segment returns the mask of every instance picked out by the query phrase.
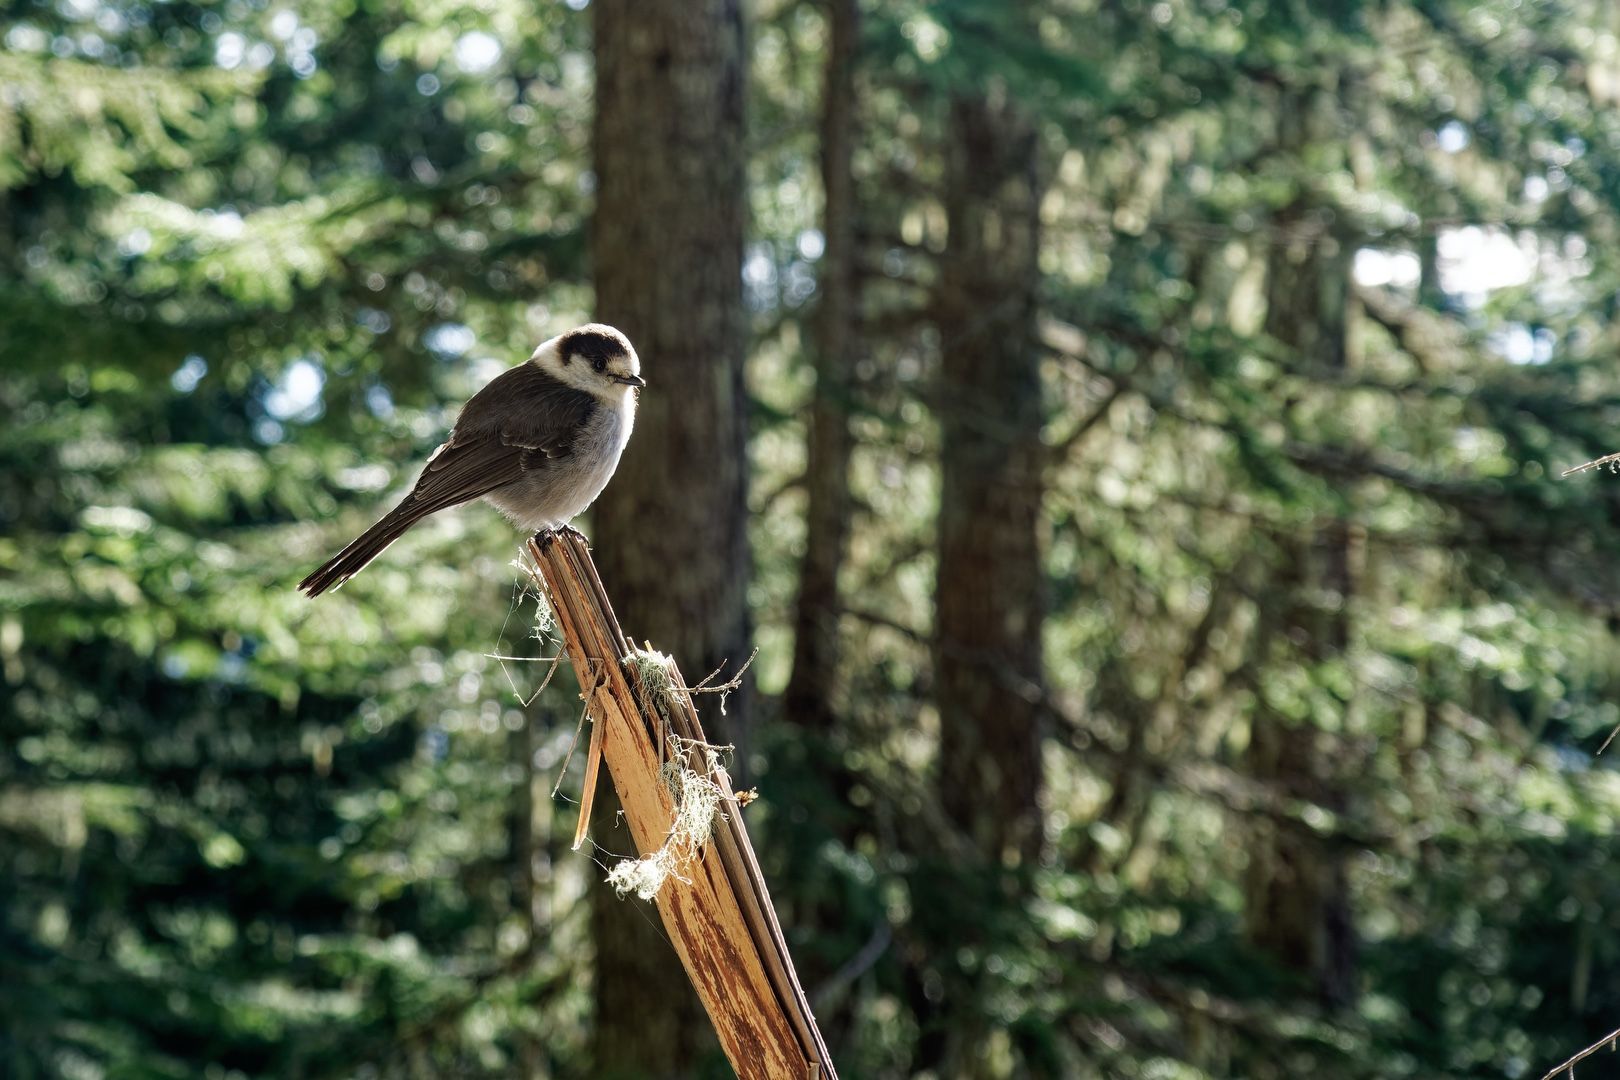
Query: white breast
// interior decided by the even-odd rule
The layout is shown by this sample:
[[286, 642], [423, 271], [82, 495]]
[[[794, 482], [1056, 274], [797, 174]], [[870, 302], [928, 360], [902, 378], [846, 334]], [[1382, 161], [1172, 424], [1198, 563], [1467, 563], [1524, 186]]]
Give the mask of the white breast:
[[613, 475], [633, 428], [636, 403], [633, 395], [625, 394], [622, 403], [597, 409], [579, 431], [567, 456], [484, 497], [525, 530], [549, 529], [567, 523], [594, 502]]

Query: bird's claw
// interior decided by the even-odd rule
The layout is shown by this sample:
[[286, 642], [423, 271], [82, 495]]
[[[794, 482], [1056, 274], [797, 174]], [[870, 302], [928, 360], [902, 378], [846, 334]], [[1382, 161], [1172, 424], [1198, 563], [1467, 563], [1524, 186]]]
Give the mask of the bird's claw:
[[544, 550], [561, 535], [566, 534], [575, 538], [589, 548], [589, 539], [585, 534], [570, 524], [564, 524], [555, 527], [544, 529], [537, 534], [537, 538], [540, 548]]

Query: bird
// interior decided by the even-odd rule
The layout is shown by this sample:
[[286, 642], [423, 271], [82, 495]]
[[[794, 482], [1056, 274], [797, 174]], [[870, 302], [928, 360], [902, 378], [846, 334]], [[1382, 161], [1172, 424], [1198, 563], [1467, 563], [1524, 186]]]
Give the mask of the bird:
[[590, 322], [541, 343], [527, 361], [499, 374], [466, 402], [448, 439], [433, 452], [411, 492], [392, 510], [297, 586], [311, 598], [338, 586], [360, 571], [412, 526], [437, 511], [482, 498], [527, 531], [576, 531], [568, 524], [600, 495], [613, 475], [633, 429], [643, 379], [637, 353], [626, 336], [610, 325]]

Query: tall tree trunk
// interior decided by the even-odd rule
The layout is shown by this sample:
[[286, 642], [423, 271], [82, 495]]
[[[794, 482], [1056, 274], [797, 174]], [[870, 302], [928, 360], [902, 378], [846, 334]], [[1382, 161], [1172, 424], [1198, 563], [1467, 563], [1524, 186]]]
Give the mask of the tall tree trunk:
[[[1257, 821], [1246, 878], [1246, 927], [1249, 940], [1307, 983], [1325, 1007], [1342, 1007], [1354, 1000], [1355, 938], [1343, 854], [1298, 822]], [[1302, 203], [1280, 214], [1280, 241], [1272, 248], [1267, 281], [1266, 331], [1294, 353], [1299, 363], [1343, 373], [1349, 365], [1351, 247], [1312, 223], [1320, 222]], [[1271, 592], [1277, 599], [1275, 609], [1266, 613], [1271, 665], [1319, 664], [1344, 655], [1350, 642], [1349, 604], [1354, 590], [1352, 538], [1345, 527], [1334, 526], [1285, 546]], [[1260, 696], [1254, 711], [1246, 765], [1251, 776], [1286, 797], [1341, 810], [1346, 801], [1334, 752], [1325, 744], [1330, 737], [1309, 720], [1285, 719]], [[1328, 102], [1294, 101], [1285, 108], [1281, 142], [1287, 153], [1298, 155], [1331, 124]]]
[[[806, 540], [793, 619], [793, 661], [781, 712], [792, 740], [773, 751], [772, 766], [792, 775], [802, 803], [846, 810], [785, 819], [774, 833], [779, 852], [812, 853], [779, 868], [793, 902], [788, 914], [803, 943], [797, 951], [798, 968], [809, 986], [824, 986], [862, 946], [871, 927], [851, 924], [843, 876], [822, 857], [829, 845], [855, 850], [865, 822], [848, 801], [854, 782], [845, 757], [848, 732], [841, 727], [835, 700], [840, 674], [840, 574], [845, 561], [852, 509], [849, 475], [853, 442], [850, 420], [859, 319], [856, 255], [856, 198], [852, 162], [856, 131], [855, 75], [861, 0], [822, 0], [827, 35], [819, 136], [824, 200], [822, 223], [825, 247], [818, 269], [817, 305], [811, 325], [811, 348], [816, 380], [808, 417]], [[821, 1028], [833, 1046], [841, 1045], [854, 1018], [851, 997], [819, 1006]]]
[[814, 322], [816, 386], [809, 419], [807, 536], [794, 619], [793, 666], [784, 697], [784, 719], [825, 734], [834, 724], [829, 695], [838, 671], [839, 574], [844, 561], [850, 518], [849, 468], [852, 443], [849, 416], [857, 317], [854, 184], [852, 162], [855, 125], [854, 69], [859, 30], [858, 0], [827, 0], [829, 37], [821, 120], [821, 168], [824, 196], [823, 230], [825, 247], [818, 277], [819, 299]]
[[[1351, 1005], [1355, 997], [1356, 943], [1343, 853], [1298, 821], [1255, 818], [1245, 879], [1245, 926], [1248, 940], [1301, 980], [1326, 1008]], [[1319, 663], [1342, 652], [1347, 642], [1347, 623], [1342, 613], [1321, 610], [1322, 597], [1351, 587], [1349, 540], [1343, 530], [1334, 529], [1314, 542], [1295, 545], [1272, 582], [1281, 610], [1266, 615], [1267, 664], [1282, 666]], [[1312, 803], [1341, 813], [1347, 803], [1324, 735], [1312, 721], [1281, 716], [1262, 699], [1255, 706], [1245, 764], [1249, 776], [1290, 802]]]
[[[942, 440], [934, 658], [940, 730], [938, 788], [942, 809], [978, 858], [965, 865], [953, 856], [943, 885], [956, 896], [1000, 896], [997, 905], [1015, 905], [1018, 875], [1004, 872], [1031, 865], [1040, 849], [1043, 579], [1039, 529], [1042, 495], [1041, 401], [1036, 330], [1040, 199], [1035, 128], [998, 88], [981, 97], [959, 97], [950, 103], [945, 184], [948, 237], [934, 303], [942, 359], [937, 408]], [[952, 969], [947, 958], [944, 1008], [930, 1008], [925, 988], [912, 987], [919, 1011], [934, 1018], [920, 1036], [912, 1068], [944, 1076], [986, 1074], [985, 980], [980, 972]], [[993, 929], [971, 922], [985, 908], [958, 904], [920, 921], [928, 952], [948, 957], [967, 940], [994, 951]]]
[[[677, 655], [684, 671], [702, 672], [745, 658], [750, 637], [746, 595], [751, 567], [746, 532], [745, 323], [740, 289], [745, 210], [743, 159], [743, 20], [738, 0], [694, 0], [678, 4], [640, 4], [627, 0], [598, 0], [593, 5], [597, 72], [594, 153], [599, 195], [593, 236], [597, 316], [626, 332], [642, 357], [649, 386], [642, 394], [637, 427], [620, 467], [592, 516], [599, 570], [626, 631]], [[688, 1074], [700, 1047], [711, 1041], [695, 998], [649, 907], [592, 890], [597, 964], [593, 1075], [675, 1076]], [[627, 850], [626, 831], [613, 828], [616, 802], [605, 789], [594, 829], [599, 842]], [[729, 730], [716, 734], [740, 744], [750, 696], [741, 690], [728, 701]]]
[[935, 657], [941, 732], [939, 790], [946, 813], [992, 864], [1030, 859], [1040, 848], [1040, 734], [1044, 592], [1038, 528], [1041, 510], [1041, 401], [1036, 330], [1040, 199], [1034, 127], [1003, 95], [995, 92], [984, 98], [954, 100], [951, 106], [946, 189], [948, 247], [942, 259], [936, 314], [942, 354], [940, 416], [942, 460]]

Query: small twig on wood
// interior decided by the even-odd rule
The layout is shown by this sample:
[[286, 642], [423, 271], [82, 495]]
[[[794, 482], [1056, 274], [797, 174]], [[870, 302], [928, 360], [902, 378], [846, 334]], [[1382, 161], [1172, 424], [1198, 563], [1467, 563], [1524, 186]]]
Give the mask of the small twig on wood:
[[[537, 567], [521, 553], [511, 564], [528, 578], [528, 585], [514, 586], [512, 599], [498, 638], [495, 651], [484, 653], [484, 657], [498, 661], [515, 697], [526, 710], [548, 686], [566, 655], [561, 650], [555, 657], [522, 657], [498, 652], [499, 644], [519, 607], [531, 594], [537, 602], [537, 613], [531, 636], [540, 639], [546, 637], [545, 631], [551, 627], [551, 615], [545, 599], [545, 585]], [[547, 662], [551, 665], [540, 685], [527, 696], [518, 690], [510, 669], [505, 665], [509, 662]]]
[[[528, 708], [539, 695], [546, 689], [565, 657], [562, 653], [554, 657], [527, 657], [507, 656], [499, 654], [487, 653], [484, 656], [501, 662], [502, 671], [508, 680], [510, 687], [523, 708]], [[526, 698], [517, 688], [509, 670], [505, 666], [505, 661], [530, 662], [549, 662], [550, 666], [540, 685]]]
[[[602, 757], [603, 724], [593, 722], [587, 751], [585, 774], [582, 785], [579, 814], [571, 850], [577, 851], [584, 841], [589, 825]], [[607, 681], [606, 665], [598, 660], [592, 660], [592, 665], [602, 665], [590, 689], [580, 695], [585, 700], [584, 715], [589, 715], [595, 696]]]
[[756, 647], [733, 678], [724, 684], [710, 685], [710, 681], [720, 676], [729, 660], [725, 661], [696, 685], [688, 688], [688, 693], [694, 694], [703, 693], [720, 693], [720, 715], [726, 715], [725, 703], [727, 695], [740, 687], [744, 675], [756, 658], [759, 651]]
[[1575, 467], [1565, 470], [1561, 473], [1561, 477], [1567, 477], [1595, 469], [1607, 465], [1614, 469], [1620, 469], [1620, 452], [1609, 454]]
[[1606, 1047], [1612, 1051], [1620, 1044], [1620, 1029], [1617, 1029], [1573, 1056], [1544, 1075], [1541, 1080], [1554, 1080], [1561, 1074], [1566, 1074], [1569, 1080], [1574, 1080], [1574, 1066], [1581, 1061]]
[[578, 744], [580, 735], [589, 716], [590, 704], [587, 699], [583, 706], [576, 728], [557, 774], [557, 779], [550, 796], [554, 799], [560, 789]]

